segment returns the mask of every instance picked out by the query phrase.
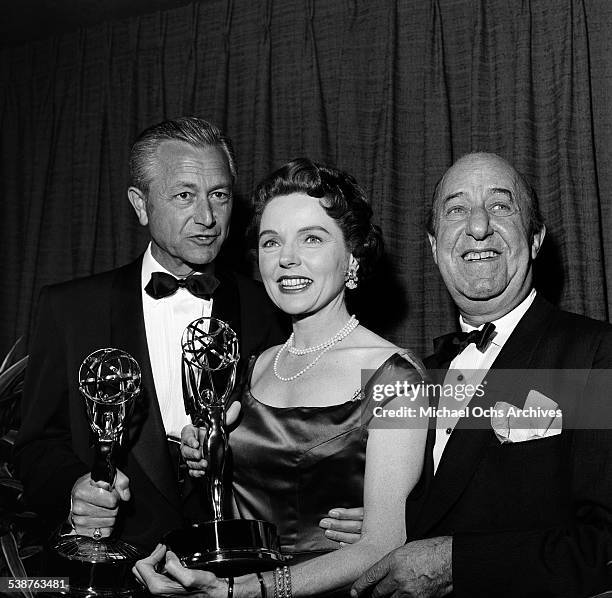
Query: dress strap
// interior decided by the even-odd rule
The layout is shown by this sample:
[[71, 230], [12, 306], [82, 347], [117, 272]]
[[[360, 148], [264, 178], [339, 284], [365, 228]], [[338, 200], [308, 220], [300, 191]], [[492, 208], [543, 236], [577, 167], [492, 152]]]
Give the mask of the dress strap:
[[411, 351], [407, 349], [403, 348], [396, 354], [406, 360], [409, 363], [418, 371], [422, 378], [422, 379], [426, 381], [428, 377], [427, 371], [424, 365], [420, 359]]
[[363, 388], [359, 387], [353, 394], [350, 399], [351, 402], [361, 401], [363, 398]]
[[401, 386], [400, 393], [406, 387], [415, 386], [427, 381], [427, 375], [426, 370], [418, 358], [410, 351], [402, 349], [389, 357], [374, 373], [367, 382], [363, 390], [364, 396], [362, 410], [363, 424], [370, 425], [375, 407], [383, 407], [399, 395], [394, 392], [386, 392], [388, 388], [395, 387], [397, 383]]

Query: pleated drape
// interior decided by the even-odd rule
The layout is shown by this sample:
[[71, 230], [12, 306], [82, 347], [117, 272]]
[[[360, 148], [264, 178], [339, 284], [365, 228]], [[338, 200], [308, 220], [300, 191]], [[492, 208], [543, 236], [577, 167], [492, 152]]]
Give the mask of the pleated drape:
[[431, 338], [455, 326], [455, 312], [431, 259], [423, 225], [434, 184], [452, 161], [470, 150], [500, 152], [528, 175], [537, 190], [549, 231], [538, 272], [538, 284], [544, 293], [562, 306], [601, 319], [609, 318], [612, 277], [612, 234], [609, 189], [612, 182], [612, 46], [608, 40], [612, 22], [612, 8], [606, 0], [388, 0], [207, 0], [172, 10], [99, 25], [0, 52], [0, 178], [2, 185], [0, 232], [4, 278], [0, 299], [2, 314], [0, 350], [6, 350], [17, 335], [28, 332], [40, 286], [108, 269], [136, 257], [148, 239], [126, 200], [127, 160], [131, 140], [142, 128], [165, 118], [194, 113], [221, 125], [234, 141], [239, 172], [237, 204], [230, 257], [235, 262], [243, 252], [248, 193], [260, 178], [289, 158], [305, 155], [350, 171], [366, 189], [385, 237], [387, 253], [374, 280], [354, 302], [361, 319], [392, 340], [426, 355], [431, 348]]

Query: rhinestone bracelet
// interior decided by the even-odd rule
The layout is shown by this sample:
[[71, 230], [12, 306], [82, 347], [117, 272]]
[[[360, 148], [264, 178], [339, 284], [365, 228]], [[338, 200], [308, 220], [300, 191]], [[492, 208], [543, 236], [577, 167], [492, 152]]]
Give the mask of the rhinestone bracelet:
[[284, 578], [284, 598], [292, 598], [292, 590], [291, 575], [289, 567], [285, 565], [283, 568]]

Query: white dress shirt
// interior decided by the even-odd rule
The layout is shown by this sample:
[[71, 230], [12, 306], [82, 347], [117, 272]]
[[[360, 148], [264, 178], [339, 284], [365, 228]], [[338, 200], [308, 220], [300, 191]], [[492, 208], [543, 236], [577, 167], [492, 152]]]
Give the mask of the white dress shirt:
[[[490, 344], [484, 352], [479, 351], [474, 343], [471, 343], [451, 361], [444, 380], [444, 387], [457, 384], [470, 385], [474, 388], [480, 384], [518, 323], [532, 304], [537, 292], [533, 288], [528, 296], [517, 306], [511, 311], [499, 319], [492, 322], [495, 326], [495, 333]], [[434, 472], [436, 472], [447, 443], [460, 417], [438, 417], [436, 427], [436, 438], [433, 451], [434, 465]], [[468, 405], [473, 395], [466, 394], [465, 398], [460, 401], [451, 396], [441, 395], [438, 410], [446, 408], [449, 412], [463, 409]], [[470, 332], [478, 328], [468, 325], [460, 315], [460, 327], [463, 332]]]
[[166, 434], [179, 437], [183, 427], [191, 422], [185, 411], [182, 392], [181, 371], [181, 339], [184, 330], [189, 323], [200, 317], [210, 317], [212, 310], [212, 300], [205, 300], [194, 296], [186, 288], [179, 288], [173, 295], [160, 299], [155, 299], [148, 295], [144, 289], [148, 283], [153, 272], [171, 273], [157, 262], [151, 253], [150, 244], [143, 257], [141, 276], [142, 297], [147, 343], [156, 392]]

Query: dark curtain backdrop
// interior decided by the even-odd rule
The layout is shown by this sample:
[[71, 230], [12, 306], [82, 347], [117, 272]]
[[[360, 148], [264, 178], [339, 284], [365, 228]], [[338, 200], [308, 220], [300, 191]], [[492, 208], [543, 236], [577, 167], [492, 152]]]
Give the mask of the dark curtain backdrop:
[[491, 150], [506, 156], [533, 180], [550, 230], [537, 276], [543, 292], [564, 307], [601, 319], [609, 318], [612, 279], [611, 162], [612, 4], [606, 0], [267, 0], [207, 0], [170, 11], [100, 25], [0, 52], [1, 243], [4, 271], [1, 296], [2, 330], [0, 349], [5, 350], [17, 336], [28, 332], [40, 286], [111, 268], [137, 257], [147, 242], [125, 197], [130, 140], [144, 127], [165, 118], [194, 113], [219, 124], [234, 140], [239, 168], [239, 200], [232, 259], [242, 250], [241, 224], [251, 186], [284, 160], [303, 154], [352, 172], [367, 190], [386, 239], [387, 255], [375, 280], [356, 303], [363, 320], [398, 343], [427, 354], [432, 337], [453, 327], [455, 314], [433, 264], [422, 225], [434, 183], [455, 158], [471, 150]]

